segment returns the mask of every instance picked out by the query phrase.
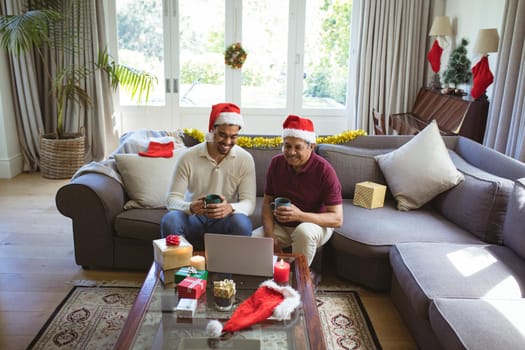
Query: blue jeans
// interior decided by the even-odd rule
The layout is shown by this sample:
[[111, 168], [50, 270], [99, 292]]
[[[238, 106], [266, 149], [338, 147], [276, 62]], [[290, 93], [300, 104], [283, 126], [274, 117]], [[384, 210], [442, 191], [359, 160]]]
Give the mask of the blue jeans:
[[251, 236], [252, 228], [252, 223], [248, 216], [241, 214], [234, 214], [221, 219], [211, 219], [204, 215], [186, 215], [183, 211], [173, 210], [165, 214], [161, 221], [161, 236], [165, 237], [170, 234], [179, 234], [184, 236], [193, 246], [194, 250], [204, 250], [204, 233], [219, 233], [235, 235]]

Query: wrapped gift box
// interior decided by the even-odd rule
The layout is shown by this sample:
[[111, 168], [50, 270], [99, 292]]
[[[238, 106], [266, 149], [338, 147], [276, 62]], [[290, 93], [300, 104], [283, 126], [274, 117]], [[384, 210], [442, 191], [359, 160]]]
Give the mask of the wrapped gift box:
[[177, 269], [163, 270], [162, 269], [157, 273], [159, 273], [159, 277], [163, 284], [167, 284], [174, 283], [174, 276], [177, 271]]
[[179, 283], [178, 283], [177, 287], [179, 298], [184, 298], [199, 299], [201, 295], [205, 292], [206, 288], [206, 280], [198, 278], [192, 277], [187, 277]]
[[359, 206], [370, 209], [382, 207], [384, 205], [384, 201], [386, 192], [386, 186], [372, 182], [366, 181], [364, 182], [356, 183], [354, 194], [353, 204]]
[[203, 270], [196, 270], [195, 268], [189, 267], [184, 267], [175, 271], [174, 277], [174, 281], [176, 284], [185, 279], [183, 278], [189, 277], [193, 277], [205, 280], [207, 280], [208, 272], [209, 271]]
[[197, 301], [196, 299], [184, 298], [180, 298], [177, 306], [175, 310], [176, 310], [177, 316], [183, 318], [191, 318], [194, 316], [197, 306]]
[[183, 236], [179, 236], [180, 241], [179, 245], [167, 245], [165, 238], [153, 240], [154, 254], [154, 258], [157, 263], [164, 270], [169, 270], [178, 268], [189, 265], [190, 259], [193, 253], [193, 247]]

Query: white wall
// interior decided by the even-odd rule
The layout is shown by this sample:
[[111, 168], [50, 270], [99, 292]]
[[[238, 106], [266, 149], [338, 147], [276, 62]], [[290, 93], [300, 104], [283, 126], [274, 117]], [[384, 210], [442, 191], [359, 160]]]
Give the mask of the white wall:
[[[10, 80], [8, 74], [4, 74], [3, 79], [0, 79], [0, 178], [11, 178], [22, 172], [23, 166], [23, 160], [20, 147], [18, 140], [14, 115], [12, 94], [10, 88]], [[0, 50], [0, 72], [9, 72], [7, 56], [4, 50]]]
[[[505, 1], [483, 0], [465, 0], [459, 1], [447, 0], [445, 6], [445, 15], [449, 16], [452, 24], [454, 35], [452, 49], [460, 42], [462, 38], [466, 38], [469, 42], [467, 48], [468, 56], [473, 66], [480, 57], [473, 53], [473, 49], [479, 29], [492, 28], [497, 28], [500, 37], [502, 32], [503, 14], [505, 6]], [[489, 56], [489, 63], [491, 70], [494, 74], [497, 62], [498, 53], [491, 53]], [[444, 62], [442, 62], [442, 70], [446, 69], [446, 66], [450, 50], [446, 50], [448, 51], [446, 58], [444, 52]], [[492, 85], [486, 91], [490, 101], [492, 93]]]

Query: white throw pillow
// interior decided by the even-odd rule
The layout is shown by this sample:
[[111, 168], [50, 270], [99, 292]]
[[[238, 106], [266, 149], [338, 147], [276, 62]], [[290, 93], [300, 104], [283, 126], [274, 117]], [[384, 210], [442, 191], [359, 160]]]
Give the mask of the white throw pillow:
[[458, 171], [452, 161], [445, 144], [441, 136], [436, 121], [432, 122], [408, 142], [392, 152], [375, 157], [391, 191], [397, 201], [398, 210], [406, 211], [419, 208], [437, 195], [455, 186], [464, 179], [463, 174]]
[[130, 199], [125, 205], [123, 209], [142, 208], [165, 208], [167, 195], [169, 189], [177, 158], [181, 153], [181, 148], [173, 152], [172, 158], [159, 158], [145, 157], [134, 154], [115, 154], [116, 165], [122, 177], [126, 191]]

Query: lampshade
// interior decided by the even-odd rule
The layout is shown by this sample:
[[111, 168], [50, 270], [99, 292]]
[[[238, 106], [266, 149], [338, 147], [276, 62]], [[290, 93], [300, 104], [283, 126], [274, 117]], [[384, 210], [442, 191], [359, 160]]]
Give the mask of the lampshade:
[[480, 54], [485, 55], [490, 52], [497, 52], [499, 43], [499, 36], [496, 28], [490, 28], [488, 29], [480, 29], [477, 36], [473, 51]]
[[434, 19], [432, 26], [429, 33], [429, 36], [452, 36], [452, 30], [450, 20], [448, 16], [436, 16]]

